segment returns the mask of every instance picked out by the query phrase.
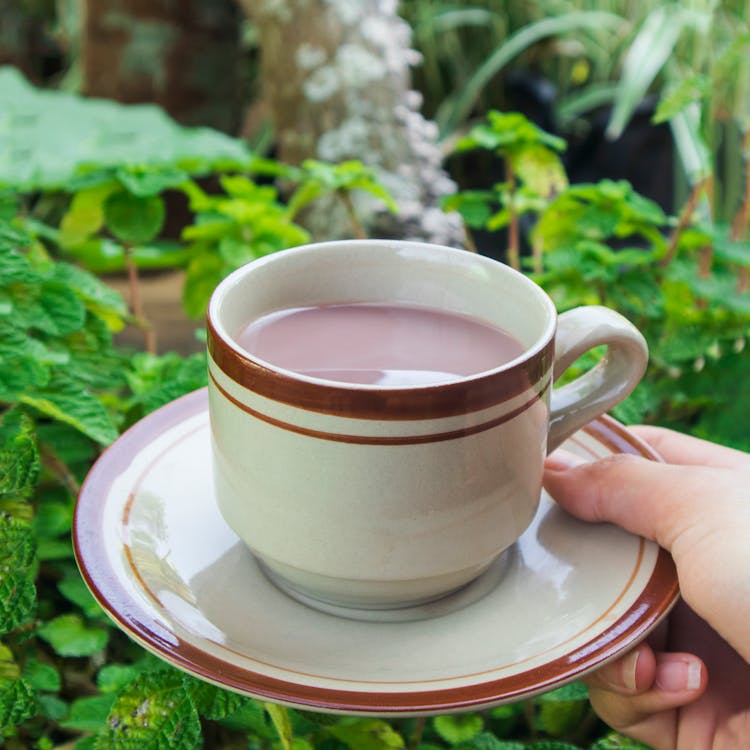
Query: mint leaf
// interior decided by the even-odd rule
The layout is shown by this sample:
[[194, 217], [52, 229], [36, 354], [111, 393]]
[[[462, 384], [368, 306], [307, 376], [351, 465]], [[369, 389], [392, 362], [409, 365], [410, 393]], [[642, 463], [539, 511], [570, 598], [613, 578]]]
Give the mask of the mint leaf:
[[174, 670], [164, 670], [143, 675], [119, 694], [107, 717], [106, 729], [97, 746], [100, 750], [193, 750], [201, 745], [201, 729], [199, 717], [188, 692], [184, 687], [182, 675]]
[[18, 725], [35, 714], [36, 710], [36, 703], [33, 690], [29, 684], [23, 679], [7, 680], [1, 679], [0, 684], [0, 737], [11, 737], [15, 735]]
[[249, 699], [211, 684], [186, 676], [185, 685], [196, 708], [201, 715], [208, 719], [216, 720], [223, 719], [239, 710]]
[[31, 420], [18, 409], [11, 409], [4, 414], [0, 423], [0, 494], [28, 495], [34, 488], [39, 471], [39, 457]]
[[648, 746], [633, 739], [626, 737], [615, 732], [612, 732], [599, 740], [592, 745], [590, 750], [651, 750], [650, 746]]
[[76, 572], [65, 577], [58, 584], [58, 589], [65, 598], [79, 607], [84, 614], [89, 617], [95, 617], [102, 614], [102, 609], [85, 584], [79, 574]]
[[73, 290], [86, 305], [88, 309], [97, 314], [104, 311], [123, 316], [127, 315], [127, 306], [119, 293], [109, 287], [92, 274], [76, 266], [62, 262], [55, 263], [53, 278], [57, 282]]
[[140, 197], [148, 197], [155, 196], [168, 189], [178, 187], [189, 179], [188, 173], [180, 169], [167, 165], [156, 167], [121, 167], [116, 172], [116, 178], [126, 189], [131, 194]]
[[106, 694], [79, 698], [71, 704], [69, 713], [66, 719], [59, 724], [62, 728], [86, 732], [97, 732], [104, 729], [108, 714], [116, 698], [115, 694]]
[[118, 240], [129, 245], [143, 244], [152, 241], [159, 233], [163, 226], [165, 218], [165, 208], [164, 201], [157, 196], [147, 197], [140, 197], [124, 191], [120, 191], [111, 195], [104, 204], [104, 213], [106, 226]]
[[360, 719], [347, 723], [336, 724], [328, 727], [328, 732], [353, 750], [399, 750], [406, 747], [404, 740], [386, 721], [374, 719]]
[[57, 617], [39, 628], [37, 632], [41, 638], [49, 643], [58, 655], [76, 657], [90, 656], [99, 651], [106, 646], [109, 636], [108, 630], [99, 627], [86, 625], [80, 616], [73, 614], [66, 614]]
[[470, 741], [457, 746], [455, 750], [526, 750], [527, 746], [523, 743], [510, 740], [502, 740], [489, 733], [483, 733], [476, 736]]
[[538, 700], [542, 702], [559, 702], [582, 701], [588, 700], [589, 693], [587, 685], [582, 682], [572, 682], [555, 690], [546, 693], [539, 696]]
[[6, 568], [0, 571], [0, 633], [10, 632], [27, 619], [33, 611], [36, 601], [36, 591], [33, 581], [25, 571], [18, 571]]
[[29, 685], [38, 691], [49, 692], [56, 692], [60, 690], [62, 685], [61, 677], [59, 672], [53, 665], [42, 662], [32, 657], [27, 660], [24, 666], [23, 673], [23, 677]]
[[29, 617], [35, 607], [36, 593], [34, 583], [29, 571], [35, 556], [35, 544], [31, 530], [28, 524], [3, 512], [0, 516], [0, 633], [10, 632]]
[[484, 723], [482, 717], [476, 714], [470, 713], [468, 714], [462, 714], [439, 716], [433, 720], [433, 725], [437, 733], [452, 746], [470, 740], [483, 731]]
[[97, 686], [102, 693], [108, 693], [117, 692], [137, 678], [142, 670], [138, 667], [134, 665], [109, 664], [100, 669], [97, 675]]
[[45, 415], [70, 425], [102, 445], [108, 445], [119, 435], [111, 417], [100, 400], [76, 383], [56, 373], [45, 388], [22, 394], [19, 398], [20, 402], [32, 407]]

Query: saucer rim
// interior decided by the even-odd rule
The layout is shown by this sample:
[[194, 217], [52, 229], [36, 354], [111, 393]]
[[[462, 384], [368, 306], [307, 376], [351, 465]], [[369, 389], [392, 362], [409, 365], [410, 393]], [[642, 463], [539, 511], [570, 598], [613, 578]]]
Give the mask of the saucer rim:
[[[159, 625], [136, 604], [123, 586], [101, 552], [97, 558], [97, 522], [102, 522], [105, 503], [98, 500], [109, 496], [114, 479], [147, 444], [175, 426], [207, 410], [207, 388], [202, 388], [172, 401], [136, 423], [102, 453], [83, 484], [75, 508], [72, 533], [75, 558], [86, 585], [110, 619], [141, 646], [181, 670], [234, 692], [299, 708], [330, 713], [389, 716], [435, 715], [479, 709], [528, 698], [575, 680], [603, 665], [643, 639], [667, 614], [679, 597], [676, 571], [670, 554], [659, 548], [652, 575], [627, 611], [585, 643], [537, 667], [496, 679], [478, 679], [470, 684], [446, 688], [393, 691], [372, 689], [358, 690], [318, 685], [306, 685], [263, 674], [221, 658], [180, 637], [171, 626], [165, 626], [171, 638], [167, 639], [147, 623]], [[592, 421], [582, 430], [613, 453], [630, 453], [661, 462], [660, 455], [615, 419], [606, 414]]]

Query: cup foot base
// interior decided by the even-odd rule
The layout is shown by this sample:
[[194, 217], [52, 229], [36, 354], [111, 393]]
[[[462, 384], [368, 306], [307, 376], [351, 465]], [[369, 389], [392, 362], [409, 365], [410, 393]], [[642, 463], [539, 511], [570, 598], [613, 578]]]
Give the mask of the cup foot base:
[[474, 578], [447, 592], [407, 603], [382, 606], [370, 605], [364, 606], [339, 603], [317, 597], [297, 587], [287, 579], [261, 560], [257, 559], [259, 566], [269, 580], [279, 589], [297, 601], [325, 613], [349, 619], [374, 622], [407, 622], [442, 616], [459, 610], [481, 599], [498, 585], [506, 574], [515, 553], [515, 546], [511, 546], [502, 553]]

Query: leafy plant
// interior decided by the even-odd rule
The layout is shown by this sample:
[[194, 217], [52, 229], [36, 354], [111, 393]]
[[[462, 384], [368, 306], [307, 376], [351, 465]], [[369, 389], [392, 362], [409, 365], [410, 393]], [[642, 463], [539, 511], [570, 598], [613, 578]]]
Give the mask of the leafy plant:
[[[718, 378], [738, 379], [747, 376], [748, 364], [741, 353], [750, 327], [750, 298], [747, 294], [746, 270], [750, 261], [750, 244], [736, 235], [736, 229], [699, 220], [689, 203], [679, 217], [668, 217], [658, 205], [636, 193], [628, 183], [608, 181], [567, 186], [559, 176], [558, 143], [542, 137], [522, 116], [492, 114], [489, 128], [475, 130], [466, 145], [491, 149], [507, 161], [515, 144], [533, 137], [534, 150], [545, 155], [529, 161], [548, 173], [537, 178], [539, 185], [554, 184], [560, 191], [545, 200], [538, 190], [529, 190], [528, 181], [508, 194], [507, 182], [499, 187], [502, 202], [514, 199], [533, 220], [528, 239], [533, 250], [530, 261], [536, 280], [548, 291], [561, 311], [581, 304], [602, 304], [619, 310], [636, 324], [648, 339], [652, 361], [646, 377], [629, 400], [615, 410], [627, 422], [648, 421], [674, 425], [717, 440], [747, 447], [736, 408], [747, 408], [736, 401], [733, 388], [724, 391], [736, 407], [731, 417], [725, 416], [723, 391], [715, 387]], [[485, 228], [494, 229], [503, 224], [489, 208], [494, 195], [469, 194], [470, 218], [481, 217]], [[516, 258], [512, 231], [509, 235], [508, 259]], [[462, 209], [464, 198], [460, 193], [449, 205]], [[506, 130], [502, 142], [493, 133], [499, 124]], [[484, 215], [476, 207], [484, 205]], [[745, 203], [739, 209], [744, 217]]]

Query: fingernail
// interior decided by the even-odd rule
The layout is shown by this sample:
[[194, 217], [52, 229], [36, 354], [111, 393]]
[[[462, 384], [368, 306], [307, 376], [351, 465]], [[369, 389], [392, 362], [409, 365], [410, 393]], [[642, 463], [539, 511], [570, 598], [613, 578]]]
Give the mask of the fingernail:
[[558, 449], [548, 456], [545, 461], [545, 469], [552, 471], [564, 471], [576, 467], [586, 462], [578, 455], [566, 450]]
[[701, 663], [694, 659], [690, 659], [667, 657], [662, 657], [657, 661], [656, 677], [655, 682], [658, 687], [668, 692], [679, 692], [687, 690], [694, 690], [700, 687], [701, 681]]
[[636, 675], [637, 667], [640, 655], [640, 650], [635, 650], [629, 654], [622, 660], [621, 673], [622, 681], [625, 688], [634, 691], [636, 688]]

